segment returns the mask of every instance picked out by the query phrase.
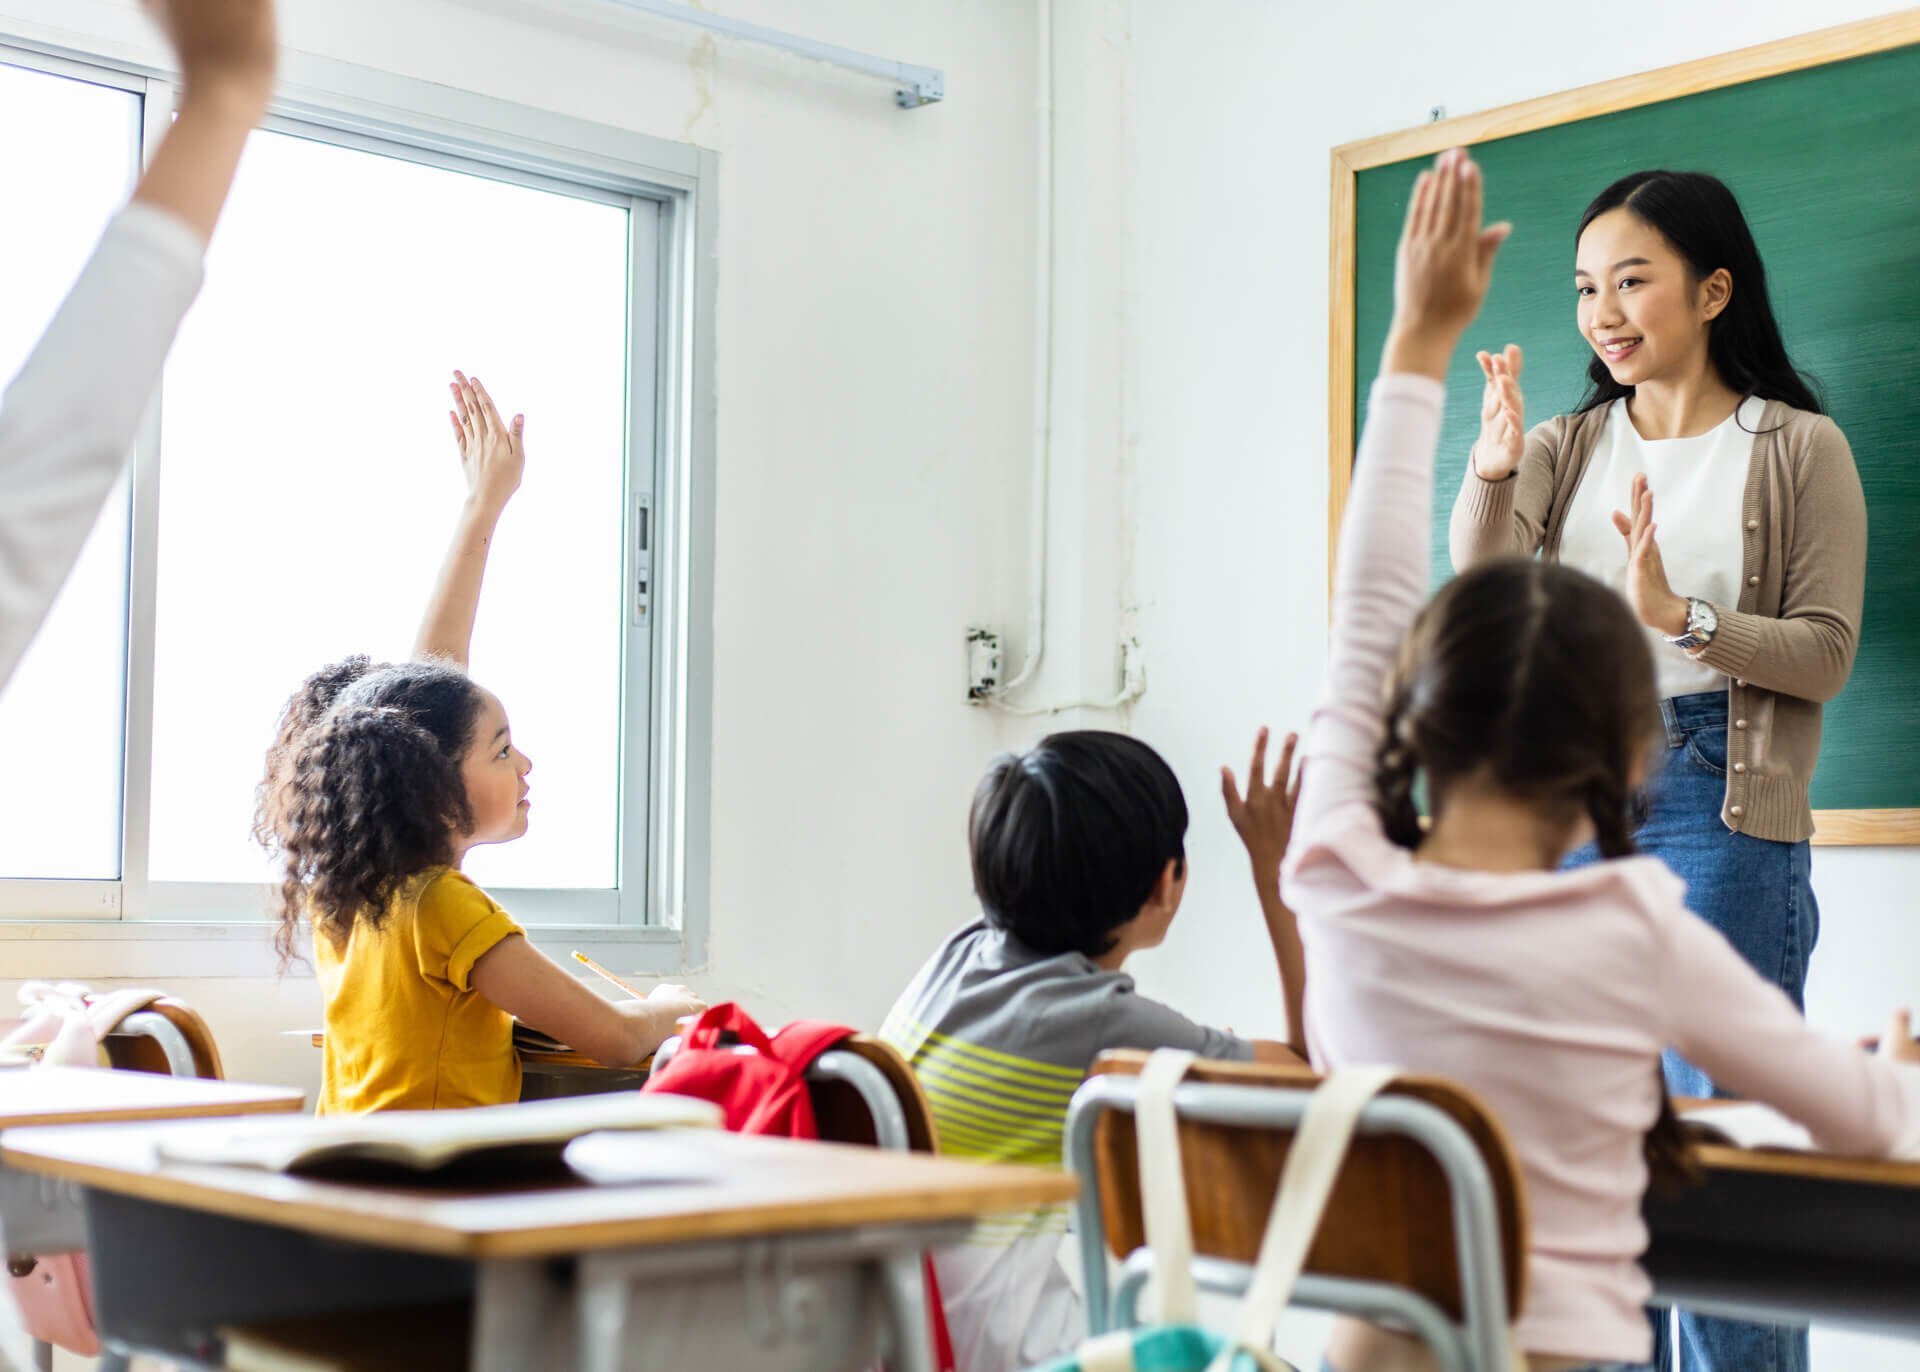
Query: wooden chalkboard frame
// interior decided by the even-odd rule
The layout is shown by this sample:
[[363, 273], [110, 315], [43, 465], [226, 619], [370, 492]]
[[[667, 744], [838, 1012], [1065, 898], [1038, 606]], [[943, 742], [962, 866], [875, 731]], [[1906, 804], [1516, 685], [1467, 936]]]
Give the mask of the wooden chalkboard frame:
[[[1350, 489], [1355, 442], [1356, 179], [1361, 171], [1445, 150], [1554, 127], [1659, 102], [1920, 43], [1920, 9], [1909, 10], [1810, 33], [1339, 146], [1331, 154], [1328, 573], [1330, 588], [1340, 526]], [[1814, 843], [1826, 845], [1920, 844], [1920, 809], [1817, 810]]]

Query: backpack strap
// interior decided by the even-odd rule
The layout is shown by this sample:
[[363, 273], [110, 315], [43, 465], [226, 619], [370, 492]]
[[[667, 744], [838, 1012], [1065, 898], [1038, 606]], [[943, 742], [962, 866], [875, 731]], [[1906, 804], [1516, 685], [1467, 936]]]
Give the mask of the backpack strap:
[[729, 1001], [707, 1007], [682, 1037], [682, 1050], [708, 1050], [720, 1048], [724, 1034], [732, 1033], [738, 1042], [745, 1044], [768, 1056], [773, 1054], [772, 1045], [763, 1030], [738, 1003]]
[[820, 1055], [856, 1034], [856, 1030], [848, 1026], [821, 1021], [802, 1020], [789, 1023], [773, 1034], [769, 1054], [785, 1064], [797, 1074], [804, 1073]]
[[151, 988], [124, 988], [90, 995], [87, 1001], [87, 1016], [97, 1040], [115, 1031], [126, 1017], [165, 998], [165, 992]]
[[1151, 1053], [1138, 1078], [1135, 1111], [1144, 1236], [1154, 1260], [1155, 1283], [1159, 1294], [1158, 1320], [1167, 1324], [1191, 1324], [1197, 1320], [1197, 1294], [1192, 1272], [1193, 1242], [1173, 1097], [1175, 1089], [1197, 1057], [1193, 1052], [1160, 1048]]
[[1397, 1076], [1394, 1068], [1361, 1066], [1336, 1069], [1314, 1092], [1285, 1159], [1278, 1191], [1246, 1295], [1235, 1318], [1232, 1341], [1214, 1360], [1208, 1372], [1228, 1372], [1236, 1349], [1267, 1349], [1318, 1228], [1362, 1109]]

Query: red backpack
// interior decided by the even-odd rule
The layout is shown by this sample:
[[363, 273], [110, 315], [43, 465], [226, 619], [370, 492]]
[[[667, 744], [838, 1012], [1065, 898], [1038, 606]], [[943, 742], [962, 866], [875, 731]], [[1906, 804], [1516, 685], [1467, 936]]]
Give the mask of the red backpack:
[[710, 1006], [683, 1035], [681, 1047], [661, 1069], [648, 1078], [642, 1089], [695, 1097], [717, 1104], [724, 1110], [724, 1127], [731, 1132], [811, 1140], [819, 1137], [806, 1073], [817, 1057], [856, 1032], [851, 1028], [817, 1021], [794, 1021], [770, 1037], [734, 1002]]
[[[724, 1127], [731, 1132], [810, 1140], [820, 1137], [806, 1074], [818, 1056], [855, 1034], [853, 1028], [819, 1021], [792, 1021], [770, 1037], [737, 1003], [727, 1002], [708, 1007], [682, 1036], [682, 1046], [640, 1089], [690, 1096], [717, 1104], [724, 1110]], [[953, 1372], [955, 1360], [931, 1258], [922, 1263], [936, 1368], [941, 1372]]]

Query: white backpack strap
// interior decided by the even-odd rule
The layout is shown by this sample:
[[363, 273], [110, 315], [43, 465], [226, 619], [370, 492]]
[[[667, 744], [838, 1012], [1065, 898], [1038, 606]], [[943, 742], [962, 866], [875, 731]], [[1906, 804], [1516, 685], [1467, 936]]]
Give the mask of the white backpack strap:
[[1213, 1370], [1229, 1367], [1235, 1348], [1262, 1350], [1268, 1348], [1314, 1238], [1360, 1114], [1366, 1104], [1395, 1078], [1395, 1069], [1386, 1067], [1351, 1067], [1335, 1070], [1314, 1092], [1285, 1160], [1278, 1191], [1245, 1298], [1236, 1316], [1232, 1343], [1213, 1361]]
[[1137, 1372], [1133, 1351], [1135, 1330], [1120, 1330], [1087, 1339], [1080, 1344], [1075, 1353], [1075, 1359], [1079, 1372]]
[[1144, 1232], [1147, 1246], [1152, 1255], [1159, 1298], [1158, 1320], [1164, 1323], [1194, 1323], [1197, 1316], [1197, 1294], [1192, 1274], [1193, 1242], [1172, 1093], [1197, 1057], [1189, 1051], [1162, 1049], [1152, 1052], [1138, 1079], [1135, 1113]]

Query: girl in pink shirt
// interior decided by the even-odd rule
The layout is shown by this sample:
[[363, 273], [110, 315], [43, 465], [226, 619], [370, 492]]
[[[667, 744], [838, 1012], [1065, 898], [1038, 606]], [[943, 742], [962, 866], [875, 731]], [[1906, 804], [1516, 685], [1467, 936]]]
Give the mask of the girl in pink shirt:
[[[1675, 1047], [1733, 1091], [1768, 1102], [1807, 1126], [1822, 1149], [1854, 1154], [1920, 1156], [1920, 1071], [1812, 1032], [1784, 996], [1684, 905], [1682, 884], [1658, 860], [1633, 856], [1633, 800], [1659, 736], [1650, 656], [1632, 612], [1609, 589], [1569, 568], [1509, 557], [1478, 566], [1427, 600], [1433, 469], [1449, 357], [1480, 306], [1506, 225], [1482, 228], [1479, 168], [1456, 149], [1418, 179], [1398, 253], [1394, 318], [1359, 449], [1335, 579], [1328, 693], [1306, 739], [1307, 777], [1283, 884], [1307, 949], [1306, 1032], [1316, 1066], [1382, 1062], [1457, 1079], [1479, 1093], [1507, 1127], [1523, 1168], [1531, 1214], [1526, 1303], [1514, 1332], [1535, 1371], [1648, 1359], [1642, 1208], [1649, 1144], [1677, 1141], [1658, 1071], [1662, 1049]], [[1348, 1319], [1336, 1327], [1328, 1359], [1337, 1372], [1429, 1367], [1425, 1350], [1406, 1338]], [[1565, 853], [1594, 839], [1606, 861], [1560, 872]], [[1883, 1053], [1912, 1054], [1904, 1013], [1883, 1038]], [[1414, 811], [1414, 780], [1424, 778], [1432, 819], [1424, 828]]]

